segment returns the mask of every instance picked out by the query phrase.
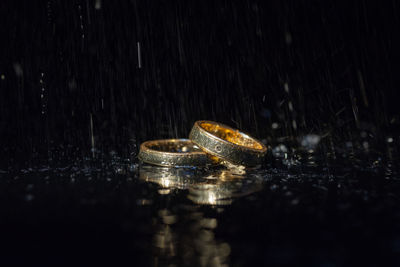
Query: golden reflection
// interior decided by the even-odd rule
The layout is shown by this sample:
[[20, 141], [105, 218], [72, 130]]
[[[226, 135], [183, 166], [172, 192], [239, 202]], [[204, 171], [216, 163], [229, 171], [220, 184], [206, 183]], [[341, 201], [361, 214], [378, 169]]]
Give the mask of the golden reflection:
[[208, 205], [230, 205], [234, 199], [248, 195], [262, 189], [261, 179], [257, 177], [250, 179], [243, 176], [247, 173], [241, 169], [239, 173], [234, 170], [230, 169], [228, 170], [221, 170], [207, 176], [207, 181], [196, 183], [189, 187], [189, 191], [188, 198], [197, 204]]
[[[160, 210], [155, 219], [156, 234], [153, 239], [153, 252], [154, 266], [228, 266], [231, 249], [229, 244], [216, 238], [214, 232], [217, 227], [217, 219], [213, 217], [206, 217], [203, 212], [198, 211], [198, 206], [184, 206], [179, 209], [174, 209], [177, 214], [182, 214], [179, 216], [174, 214], [169, 210]], [[171, 222], [171, 217], [174, 218]]]
[[[196, 169], [175, 169], [143, 165], [140, 170], [140, 178], [144, 181], [158, 184], [162, 190], [187, 190], [187, 196], [191, 201], [181, 201], [175, 198], [177, 194], [170, 194], [161, 198], [163, 208], [157, 210], [153, 218], [153, 225], [155, 232], [153, 239], [153, 266], [228, 266], [231, 252], [230, 244], [215, 237], [215, 231], [218, 227], [218, 221], [216, 217], [223, 209], [222, 205], [229, 205], [237, 198], [250, 194], [261, 189], [261, 179], [257, 175], [242, 168], [220, 169], [215, 169], [204, 171], [200, 171]], [[209, 207], [201, 207], [205, 204]]]
[[148, 165], [144, 165], [140, 167], [139, 175], [139, 179], [149, 182], [155, 183], [161, 186], [161, 188], [159, 191], [160, 194], [168, 194], [171, 190], [176, 189], [187, 189], [190, 185], [198, 182], [199, 170], [188, 168], [173, 168], [154, 166]]
[[201, 127], [208, 132], [222, 139], [235, 144], [255, 149], [263, 150], [263, 146], [253, 139], [249, 137], [245, 134], [240, 132], [239, 130], [235, 130], [227, 127], [224, 127], [219, 124], [215, 124], [207, 122], [203, 122], [202, 124], [201, 122]]
[[168, 194], [175, 189], [188, 189], [188, 193], [187, 197], [196, 204], [217, 205], [229, 205], [236, 198], [251, 194], [252, 193], [261, 190], [262, 186], [260, 178], [254, 175], [249, 179], [245, 169], [241, 167], [235, 166], [229, 169], [218, 169], [206, 172], [194, 169], [176, 168], [169, 168], [145, 165], [141, 167], [139, 178], [147, 182], [155, 183], [161, 186], [158, 192], [163, 195]]
[[167, 259], [174, 257], [176, 254], [176, 235], [172, 230], [170, 226], [176, 222], [176, 216], [172, 214], [169, 210], [164, 209], [158, 211], [158, 215], [156, 219], [158, 223], [156, 233], [153, 238], [153, 244], [156, 249], [156, 254], [160, 255]]

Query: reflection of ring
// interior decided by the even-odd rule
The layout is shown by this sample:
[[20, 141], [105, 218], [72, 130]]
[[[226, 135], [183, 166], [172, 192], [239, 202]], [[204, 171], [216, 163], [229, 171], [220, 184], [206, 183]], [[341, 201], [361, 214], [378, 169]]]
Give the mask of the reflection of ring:
[[139, 153], [138, 157], [141, 161], [152, 164], [162, 166], [172, 167], [185, 166], [201, 166], [211, 162], [206, 153], [205, 153], [193, 143], [187, 139], [166, 139], [164, 140], [159, 140], [147, 141], [141, 144]]
[[140, 166], [139, 175], [139, 179], [149, 182], [155, 183], [159, 185], [165, 189], [187, 189], [191, 185], [199, 182], [205, 180], [200, 177], [201, 173], [199, 170], [194, 168], [171, 168], [155, 166], [148, 165]]
[[267, 150], [264, 144], [244, 133], [222, 124], [210, 121], [196, 121], [190, 133], [189, 138], [202, 149], [208, 153], [234, 164], [249, 166], [255, 166], [261, 164], [262, 160], [265, 155]]
[[[234, 174], [230, 171], [223, 170], [209, 176], [205, 182], [199, 182], [190, 186], [188, 198], [197, 204], [208, 205], [228, 205], [232, 203], [235, 198], [246, 196], [262, 189], [261, 181], [259, 177], [255, 177], [244, 179], [243, 176]], [[211, 179], [213, 176], [215, 180]]]

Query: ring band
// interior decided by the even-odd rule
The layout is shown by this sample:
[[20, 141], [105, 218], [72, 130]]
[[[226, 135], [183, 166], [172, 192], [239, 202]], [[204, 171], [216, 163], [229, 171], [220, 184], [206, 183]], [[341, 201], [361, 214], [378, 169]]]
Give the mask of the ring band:
[[211, 163], [211, 159], [198, 147], [189, 139], [166, 139], [160, 140], [147, 141], [141, 144], [139, 153], [138, 157], [141, 161], [152, 164], [160, 166], [170, 167], [193, 166], [202, 166]]
[[253, 138], [246, 134], [223, 124], [211, 121], [196, 121], [190, 133], [189, 138], [197, 145], [206, 152], [233, 164], [247, 166], [256, 166], [262, 163], [262, 161], [267, 151], [266, 146], [261, 142], [254, 138]]

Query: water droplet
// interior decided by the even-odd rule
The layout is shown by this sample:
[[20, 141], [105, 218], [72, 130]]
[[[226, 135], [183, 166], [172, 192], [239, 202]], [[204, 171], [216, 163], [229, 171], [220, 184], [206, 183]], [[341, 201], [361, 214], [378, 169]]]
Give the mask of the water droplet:
[[295, 119], [294, 121], [293, 119], [292, 124], [293, 129], [297, 129], [297, 123]]
[[284, 83], [284, 89], [286, 93], [289, 93], [289, 87], [288, 83]]
[[367, 150], [369, 149], [369, 143], [365, 141], [364, 140], [363, 145], [364, 149]]
[[140, 69], [142, 66], [141, 49], [140, 42], [137, 42], [137, 46], [138, 62], [138, 68]]
[[14, 70], [17, 77], [22, 77], [23, 75], [23, 70], [21, 65], [20, 64], [16, 62], [16, 63], [13, 64]]
[[291, 101], [288, 102], [288, 107], [290, 111], [293, 111], [293, 105]]
[[301, 139], [301, 144], [304, 148], [309, 149], [313, 149], [317, 146], [321, 139], [319, 135], [314, 134], [310, 134], [305, 136]]
[[285, 35], [285, 40], [287, 45], [290, 45], [292, 42], [292, 36], [290, 32], [286, 32]]
[[28, 194], [25, 196], [25, 200], [28, 202], [32, 201], [34, 199], [34, 195], [30, 194]]
[[352, 142], [348, 141], [347, 143], [346, 141], [346, 147], [348, 148], [352, 148], [353, 146]]
[[288, 150], [287, 151], [287, 147], [283, 144], [279, 144], [279, 145], [273, 148], [272, 151], [273, 155], [276, 157], [281, 157], [285, 154], [286, 154]]
[[296, 198], [292, 200], [291, 203], [293, 205], [298, 205], [300, 201], [298, 200], [300, 199]]
[[96, 0], [95, 3], [95, 8], [96, 10], [100, 10], [102, 5], [101, 0]]

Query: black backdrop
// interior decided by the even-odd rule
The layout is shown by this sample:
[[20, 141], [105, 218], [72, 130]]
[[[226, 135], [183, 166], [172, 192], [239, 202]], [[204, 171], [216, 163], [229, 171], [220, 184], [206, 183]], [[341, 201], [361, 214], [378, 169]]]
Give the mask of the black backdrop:
[[[0, 201], [0, 261], [15, 264], [19, 261], [59, 263], [122, 263], [144, 266], [155, 258], [153, 238], [163, 226], [159, 216], [168, 209], [179, 218], [178, 224], [169, 228], [179, 236], [177, 244], [197, 244], [197, 231], [184, 218], [194, 212], [219, 221], [214, 238], [232, 245], [231, 262], [235, 265], [264, 265], [325, 266], [387, 266], [386, 262], [397, 262], [400, 249], [398, 157], [399, 110], [396, 92], [399, 84], [398, 63], [399, 1], [280, 1], [244, 1], [63, 0], [36, 1], [0, 0]], [[320, 159], [311, 152], [304, 157], [305, 164], [293, 164], [278, 157], [266, 168], [259, 169], [253, 176], [243, 177], [243, 181], [263, 179], [263, 190], [233, 203], [222, 212], [218, 209], [193, 204], [187, 197], [187, 190], [176, 190], [167, 195], [159, 193], [157, 185], [139, 182], [140, 169], [122, 158], [137, 151], [137, 145], [148, 138], [186, 137], [193, 123], [199, 119], [217, 120], [242, 129], [270, 143], [283, 142], [289, 149], [298, 144], [297, 138], [309, 133], [329, 137], [332, 145], [339, 147], [350, 140], [361, 148], [360, 156], [337, 149], [338, 161], [331, 163], [327, 152]], [[96, 148], [102, 152], [118, 151], [108, 157], [80, 160], [90, 154], [92, 129]], [[373, 150], [378, 140], [385, 141], [378, 155]], [[186, 251], [184, 246], [176, 255], [181, 258]], [[324, 137], [316, 153], [323, 152]], [[57, 153], [67, 156], [56, 162]], [[38, 164], [32, 158], [44, 159]], [[369, 149], [362, 147], [365, 139]], [[324, 162], [315, 167], [317, 159]]]
[[[94, 135], [97, 147], [106, 146], [126, 152], [127, 142], [139, 143], [145, 139], [187, 136], [193, 122], [199, 119], [217, 120], [245, 130], [260, 138], [299, 135], [311, 132], [322, 134], [329, 131], [338, 140], [347, 139], [351, 130], [365, 127], [381, 135], [397, 126], [399, 122], [396, 93], [400, 78], [395, 71], [398, 63], [399, 4], [395, 1], [136, 1], [51, 0], [47, 1], [0, 1], [0, 76], [0, 124], [3, 156], [29, 157], [34, 151], [45, 152], [53, 145], [70, 144], [86, 149], [90, 148], [90, 122], [92, 117]], [[279, 123], [279, 129], [270, 130], [273, 122]]]

